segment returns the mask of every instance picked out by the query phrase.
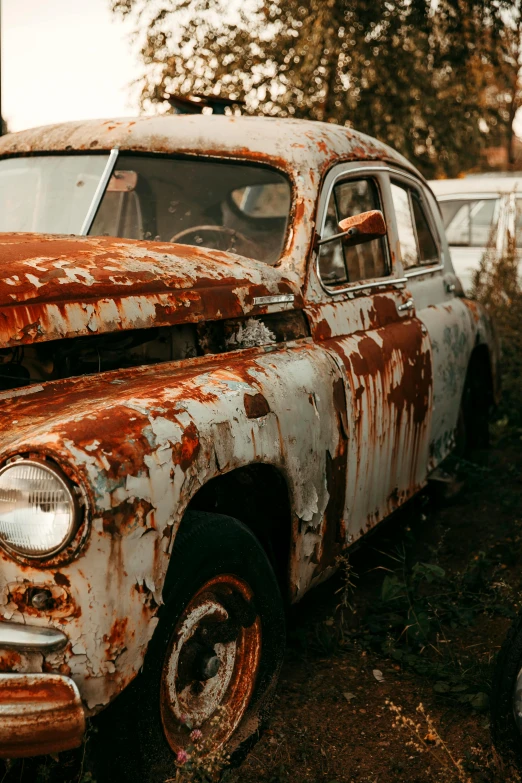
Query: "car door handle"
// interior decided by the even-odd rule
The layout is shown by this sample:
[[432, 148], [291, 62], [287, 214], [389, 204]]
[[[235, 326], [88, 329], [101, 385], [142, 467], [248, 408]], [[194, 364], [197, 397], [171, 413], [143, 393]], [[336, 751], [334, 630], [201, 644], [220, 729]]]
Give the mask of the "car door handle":
[[413, 298], [410, 298], [404, 303], [400, 305], [397, 305], [397, 311], [400, 312], [408, 311], [414, 309], [414, 302]]

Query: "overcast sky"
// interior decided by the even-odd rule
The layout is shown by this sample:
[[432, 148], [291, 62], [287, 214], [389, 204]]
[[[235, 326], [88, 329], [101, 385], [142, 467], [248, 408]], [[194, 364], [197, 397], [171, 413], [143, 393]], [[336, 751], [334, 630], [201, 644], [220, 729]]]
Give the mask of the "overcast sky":
[[109, 0], [0, 0], [2, 9], [2, 110], [10, 129], [14, 131], [34, 126], [67, 120], [92, 118], [136, 115], [138, 109], [129, 85], [139, 74], [139, 64], [128, 39], [129, 28], [109, 12]]

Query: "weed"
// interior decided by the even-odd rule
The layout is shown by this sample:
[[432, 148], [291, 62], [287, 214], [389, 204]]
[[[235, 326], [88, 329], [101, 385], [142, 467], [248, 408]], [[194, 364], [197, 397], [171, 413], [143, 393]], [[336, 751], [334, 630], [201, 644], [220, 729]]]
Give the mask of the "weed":
[[[224, 708], [218, 708], [215, 715], [211, 718], [208, 733], [204, 734], [197, 727], [190, 732], [190, 744], [184, 749], [179, 751], [175, 763], [177, 769], [175, 777], [169, 779], [164, 783], [211, 783], [217, 780], [229, 761], [229, 756], [223, 746], [215, 747], [213, 740], [214, 731], [222, 722], [226, 720]], [[187, 721], [187, 728], [192, 728]]]
[[336, 592], [340, 597], [336, 610], [341, 612], [341, 619], [343, 619], [343, 612], [347, 609], [353, 612], [352, 597], [356, 587], [355, 580], [359, 577], [354, 571], [351, 564], [348, 553], [344, 553], [336, 558], [336, 563], [340, 573], [341, 585]]
[[448, 781], [459, 781], [459, 783], [472, 783], [472, 780], [464, 770], [464, 763], [462, 759], [456, 759], [437, 730], [430, 716], [425, 711], [422, 703], [418, 705], [417, 711], [421, 717], [421, 721], [417, 723], [411, 718], [403, 713], [402, 708], [387, 699], [386, 704], [394, 716], [392, 727], [404, 732], [410, 737], [405, 744], [416, 752], [429, 754], [442, 772], [442, 779]]

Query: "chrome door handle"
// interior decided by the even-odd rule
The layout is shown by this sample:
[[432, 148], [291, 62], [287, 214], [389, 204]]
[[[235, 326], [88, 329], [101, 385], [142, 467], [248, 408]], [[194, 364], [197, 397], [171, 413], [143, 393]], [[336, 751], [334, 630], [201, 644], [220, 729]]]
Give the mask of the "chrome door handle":
[[414, 309], [414, 302], [413, 298], [410, 298], [404, 303], [400, 305], [397, 305], [397, 310], [398, 312], [402, 312]]

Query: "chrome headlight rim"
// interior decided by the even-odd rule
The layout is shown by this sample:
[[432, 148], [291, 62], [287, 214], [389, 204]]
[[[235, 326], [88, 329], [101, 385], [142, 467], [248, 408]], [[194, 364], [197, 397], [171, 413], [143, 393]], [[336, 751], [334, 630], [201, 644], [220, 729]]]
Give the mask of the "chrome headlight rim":
[[[71, 521], [67, 535], [57, 547], [44, 553], [30, 554], [19, 550], [0, 538], [0, 548], [11, 557], [21, 563], [36, 566], [43, 565], [47, 567], [68, 562], [74, 557], [81, 547], [87, 535], [86, 528], [77, 542], [79, 531], [85, 527], [82, 511], [77, 493], [73, 490], [79, 485], [72, 482], [56, 462], [43, 455], [34, 455], [28, 456], [10, 456], [0, 469], [0, 477], [15, 466], [26, 465], [34, 466], [45, 470], [58, 480], [65, 492], [73, 510]], [[81, 497], [85, 500], [85, 493], [79, 488]]]

